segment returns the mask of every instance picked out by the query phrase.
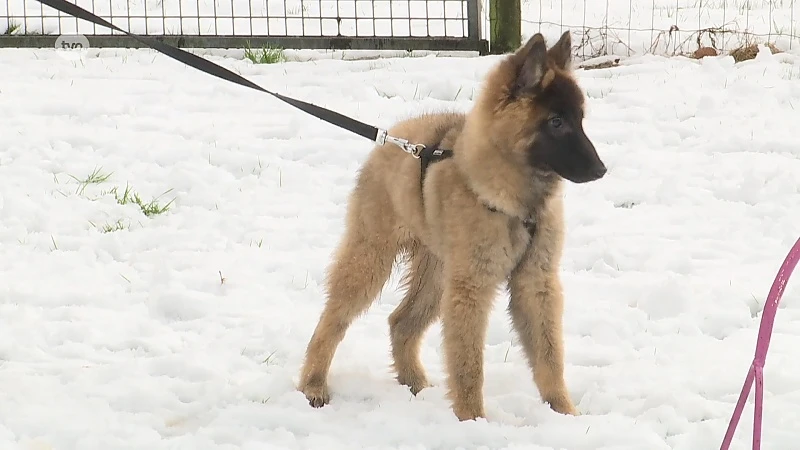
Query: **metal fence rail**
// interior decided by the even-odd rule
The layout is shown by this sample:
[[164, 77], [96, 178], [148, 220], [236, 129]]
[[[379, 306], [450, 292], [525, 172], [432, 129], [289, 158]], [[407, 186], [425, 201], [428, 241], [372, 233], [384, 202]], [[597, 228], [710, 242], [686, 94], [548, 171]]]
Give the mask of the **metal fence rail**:
[[[161, 36], [182, 46], [212, 47], [239, 46], [247, 40], [254, 45], [268, 44], [288, 48], [443, 50], [471, 50], [485, 53], [488, 45], [481, 35], [480, 0], [70, 0], [131, 33]], [[88, 37], [93, 47], [123, 44], [127, 47], [139, 47], [135, 41], [118, 32], [67, 16], [34, 0], [0, 0], [0, 33], [7, 30], [0, 38], [0, 46], [26, 46], [53, 42], [58, 35], [80, 34]]]

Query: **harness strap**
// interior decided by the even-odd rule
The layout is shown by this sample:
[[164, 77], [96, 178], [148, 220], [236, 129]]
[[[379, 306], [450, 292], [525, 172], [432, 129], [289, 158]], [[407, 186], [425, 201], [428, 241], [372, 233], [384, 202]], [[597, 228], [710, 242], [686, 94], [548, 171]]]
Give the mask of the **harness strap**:
[[426, 147], [420, 152], [419, 157], [421, 166], [420, 183], [420, 187], [422, 188], [427, 169], [430, 163], [436, 162], [447, 159], [453, 156], [453, 150], [446, 150], [440, 149], [437, 144], [436, 146]]
[[[438, 144], [433, 146], [423, 148], [419, 154], [420, 164], [420, 189], [422, 190], [424, 184], [424, 180], [429, 164], [447, 159], [453, 156], [453, 150], [443, 150], [438, 147]], [[535, 234], [537, 227], [535, 220], [531, 218], [522, 219], [523, 224], [531, 236]], [[488, 210], [492, 212], [501, 212], [496, 208], [489, 205], [485, 205]], [[424, 194], [422, 200], [424, 206]]]

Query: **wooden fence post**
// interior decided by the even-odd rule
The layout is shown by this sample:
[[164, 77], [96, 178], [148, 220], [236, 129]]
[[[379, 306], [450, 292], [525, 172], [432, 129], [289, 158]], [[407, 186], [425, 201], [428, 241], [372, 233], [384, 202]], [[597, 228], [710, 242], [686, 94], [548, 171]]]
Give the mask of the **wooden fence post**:
[[520, 0], [489, 0], [490, 4], [490, 53], [495, 54], [501, 54], [514, 51], [520, 47], [521, 43], [521, 5]]

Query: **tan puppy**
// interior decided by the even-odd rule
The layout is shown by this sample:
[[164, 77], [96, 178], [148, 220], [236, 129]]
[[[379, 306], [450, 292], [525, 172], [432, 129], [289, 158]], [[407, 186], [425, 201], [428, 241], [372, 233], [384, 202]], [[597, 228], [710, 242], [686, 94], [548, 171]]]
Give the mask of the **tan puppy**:
[[500, 62], [488, 76], [471, 112], [424, 115], [397, 123], [389, 133], [431, 147], [453, 150], [453, 157], [429, 164], [421, 189], [420, 161], [390, 144], [377, 146], [363, 165], [348, 204], [345, 232], [327, 276], [327, 303], [308, 346], [299, 386], [311, 405], [319, 408], [331, 400], [326, 380], [334, 353], [354, 318], [365, 312], [382, 289], [399, 254], [411, 265], [403, 281], [408, 292], [389, 320], [392, 352], [397, 379], [415, 394], [429, 384], [419, 358], [420, 341], [428, 327], [441, 316], [448, 392], [456, 416], [462, 421], [485, 416], [483, 397], [483, 350], [488, 316], [497, 290], [506, 282], [510, 293], [509, 312], [542, 397], [557, 413], [578, 414], [565, 386], [562, 323], [563, 298], [559, 270], [564, 235], [561, 179], [579, 183], [601, 179], [607, 170], [582, 128], [584, 95], [570, 73], [571, 39], [567, 31], [549, 51], [541, 34], [534, 35], [523, 47]]

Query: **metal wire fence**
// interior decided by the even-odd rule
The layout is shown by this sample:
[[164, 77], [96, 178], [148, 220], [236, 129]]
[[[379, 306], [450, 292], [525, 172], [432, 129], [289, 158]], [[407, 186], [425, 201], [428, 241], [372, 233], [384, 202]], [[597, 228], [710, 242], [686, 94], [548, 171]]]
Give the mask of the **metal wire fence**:
[[[288, 48], [430, 50], [461, 50], [487, 52], [488, 46], [480, 31], [480, 0], [69, 0], [123, 29], [136, 34], [163, 36], [166, 41], [185, 47], [237, 47], [251, 43]], [[0, 0], [0, 47], [52, 45], [50, 36], [85, 35], [93, 47], [140, 46], [137, 42], [124, 34], [66, 15], [35, 0]]]
[[[330, 39], [351, 38], [368, 40], [362, 48], [391, 46], [391, 40], [414, 39], [429, 40], [423, 47], [445, 49], [459, 47], [453, 43], [486, 41], [480, 30], [488, 28], [488, 0], [73, 0], [79, 5], [134, 33], [173, 36], [262, 36], [298, 39], [297, 49], [313, 42], [316, 48], [328, 46]], [[753, 43], [771, 43], [781, 50], [800, 49], [800, 0], [521, 0], [523, 34], [528, 35], [540, 30], [549, 39], [555, 39], [568, 28], [572, 31], [576, 55], [584, 59], [601, 55], [674, 54], [691, 53], [699, 47], [710, 47], [722, 52]], [[0, 33], [16, 35], [105, 34], [120, 34], [62, 14], [34, 0], [0, 0]]]
[[[156, 35], [210, 35], [215, 36], [248, 35], [286, 36], [443, 37], [468, 37], [468, 0], [76, 0], [76, 4], [133, 33]], [[5, 24], [17, 33], [72, 34], [96, 34], [119, 33], [63, 14], [34, 0], [0, 0], [0, 32]]]
[[692, 53], [700, 47], [711, 47], [721, 53], [752, 44], [769, 43], [783, 51], [800, 50], [800, 30], [796, 22], [800, 17], [800, 0], [522, 0], [523, 32], [527, 34], [540, 31], [549, 39], [555, 39], [568, 28], [572, 31], [576, 54], [584, 59], [604, 55], [628, 56], [646, 54], [672, 55]]

